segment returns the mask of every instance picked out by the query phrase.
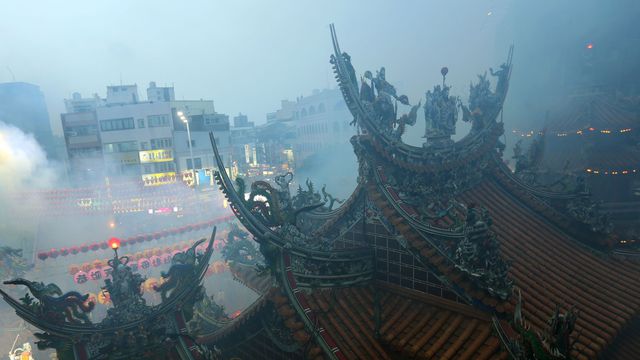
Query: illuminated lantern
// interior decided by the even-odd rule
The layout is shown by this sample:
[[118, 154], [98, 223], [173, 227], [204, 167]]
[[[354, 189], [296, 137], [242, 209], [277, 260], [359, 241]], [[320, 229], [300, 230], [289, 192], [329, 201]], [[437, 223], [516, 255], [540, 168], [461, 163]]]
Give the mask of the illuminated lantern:
[[162, 256], [162, 260], [164, 264], [170, 264], [173, 257], [171, 253], [167, 253]]
[[169, 231], [165, 230], [164, 230], [160, 232], [160, 236], [162, 237], [166, 237], [169, 236]]
[[107, 242], [101, 242], [100, 244], [100, 248], [103, 249], [103, 250], [108, 248], [109, 246]]
[[147, 258], [143, 258], [138, 261], [138, 266], [139, 270], [148, 270], [151, 264], [149, 259]]
[[96, 251], [100, 248], [100, 244], [98, 243], [93, 243], [89, 245], [89, 247], [92, 251]]
[[121, 246], [121, 240], [115, 237], [113, 237], [109, 239], [107, 243], [108, 243], [109, 248], [116, 250]]
[[80, 270], [78, 266], [74, 265], [73, 265], [69, 267], [69, 272], [72, 276], [79, 272]]
[[153, 255], [157, 256], [161, 256], [163, 252], [163, 250], [159, 248], [155, 248], [154, 250], [153, 248]]
[[110, 295], [107, 291], [103, 290], [97, 294], [97, 300], [100, 304], [107, 305], [107, 304], [111, 303], [110, 296]]
[[145, 237], [141, 236], [136, 236], [135, 239], [136, 242], [141, 243], [145, 241]]
[[85, 243], [80, 246], [80, 250], [82, 253], [86, 253], [89, 249], [88, 245]]
[[160, 256], [155, 255], [151, 257], [150, 257], [149, 261], [153, 267], [157, 267], [161, 265], [162, 265], [163, 262]]
[[153, 238], [156, 239], [156, 240], [161, 238], [161, 233], [157, 232], [156, 231], [153, 235]]
[[145, 290], [146, 291], [151, 291], [160, 284], [157, 278], [149, 278], [144, 282], [143, 287]]
[[103, 276], [103, 272], [102, 269], [98, 269], [94, 268], [88, 272], [88, 275], [91, 280], [96, 281], [102, 280]]
[[74, 276], [74, 282], [77, 284], [83, 284], [87, 282], [88, 280], [88, 278], [86, 272], [82, 271], [78, 271]]
[[80, 250], [77, 246], [72, 246], [74, 247], [69, 248], [70, 253], [74, 255], [78, 254]]
[[93, 267], [96, 268], [100, 269], [101, 268], [105, 265], [103, 260], [95, 260], [93, 263]]
[[43, 261], [47, 259], [49, 256], [50, 255], [46, 252], [39, 252], [37, 256], [38, 258], [39, 259]]
[[49, 257], [54, 258], [54, 259], [58, 257], [59, 253], [60, 252], [56, 249], [51, 249], [49, 252]]
[[88, 272], [92, 269], [92, 265], [89, 263], [83, 263], [80, 267], [82, 271], [87, 272]]
[[225, 266], [224, 262], [220, 261], [217, 261], [213, 263], [214, 271], [215, 274], [219, 274], [224, 272], [225, 270]]
[[67, 247], [63, 247], [61, 248], [60, 249], [60, 255], [63, 256], [67, 256], [69, 253], [69, 249], [65, 248]]
[[149, 241], [153, 240], [153, 236], [152, 234], [149, 234], [145, 235], [145, 240], [148, 241]]

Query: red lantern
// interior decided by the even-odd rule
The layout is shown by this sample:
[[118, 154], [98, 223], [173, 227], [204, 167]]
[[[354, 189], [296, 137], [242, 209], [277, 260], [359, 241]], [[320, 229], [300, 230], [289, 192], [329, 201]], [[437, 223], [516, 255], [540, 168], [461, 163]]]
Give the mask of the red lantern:
[[102, 280], [104, 274], [103, 273], [102, 269], [97, 269], [95, 268], [88, 272], [88, 274], [90, 279], [94, 281], [97, 281]]
[[89, 246], [85, 243], [80, 246], [80, 250], [82, 253], [86, 253], [89, 249]]
[[162, 265], [163, 262], [161, 257], [156, 255], [153, 255], [149, 260], [151, 264], [153, 267], [157, 267], [161, 265]]
[[167, 253], [162, 256], [162, 260], [164, 264], [170, 264], [173, 257], [171, 253]]
[[80, 247], [74, 246], [69, 249], [70, 253], [74, 255], [79, 253], [80, 249], [78, 248]]
[[92, 243], [89, 247], [92, 251], [96, 251], [100, 248], [100, 244], [98, 243]]
[[109, 246], [107, 242], [104, 242], [100, 243], [100, 248], [103, 249], [103, 250], [108, 248]]
[[69, 267], [69, 272], [72, 276], [79, 272], [80, 270], [78, 266], [77, 266], [74, 265]]
[[51, 249], [49, 252], [49, 257], [54, 258], [54, 259], [58, 257], [59, 253], [60, 252], [56, 249]]
[[121, 243], [120, 239], [116, 238], [117, 237], [113, 237], [108, 240], [108, 246], [112, 249], [116, 250], [120, 247]]
[[74, 282], [77, 284], [83, 284], [87, 282], [88, 281], [88, 277], [85, 271], [78, 271], [74, 276]]
[[47, 259], [49, 256], [47, 252], [39, 252], [37, 256], [38, 258], [39, 259], [43, 261]]
[[61, 248], [60, 249], [60, 255], [63, 256], [67, 256], [69, 253], [69, 249], [65, 248], [67, 247], [63, 247]]
[[147, 258], [143, 258], [138, 261], [138, 266], [139, 270], [148, 270], [151, 265], [150, 260]]
[[89, 263], [83, 263], [80, 268], [83, 270], [81, 271], [88, 272], [92, 269], [92, 265]]
[[137, 236], [134, 238], [136, 242], [141, 243], [145, 241], [145, 237], [143, 236]]

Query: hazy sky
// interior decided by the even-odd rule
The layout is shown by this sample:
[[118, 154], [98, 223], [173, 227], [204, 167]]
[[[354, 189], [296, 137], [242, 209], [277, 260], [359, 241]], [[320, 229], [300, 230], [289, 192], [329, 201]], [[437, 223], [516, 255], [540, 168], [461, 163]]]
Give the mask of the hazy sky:
[[349, 52], [359, 73], [385, 65], [388, 79], [413, 101], [440, 80], [439, 69], [446, 64], [450, 68], [449, 78], [455, 93], [466, 94], [468, 82], [478, 73], [502, 59], [506, 49], [496, 49], [494, 43], [496, 29], [512, 0], [404, 1], [118, 1], [44, 1], [23, 0], [3, 3], [0, 27], [0, 82], [12, 81], [11, 68], [16, 80], [39, 84], [45, 94], [53, 123], [59, 123], [59, 113], [64, 111], [63, 100], [76, 90], [85, 96], [96, 93], [104, 96], [108, 84], [137, 83], [142, 97], [149, 81], [156, 81], [159, 85], [174, 84], [177, 99], [214, 99], [217, 111], [232, 115], [243, 112], [256, 122], [263, 123], [266, 113], [278, 109], [280, 100], [308, 94], [315, 88], [335, 87], [328, 61], [331, 50], [329, 23], [335, 23], [343, 51]]

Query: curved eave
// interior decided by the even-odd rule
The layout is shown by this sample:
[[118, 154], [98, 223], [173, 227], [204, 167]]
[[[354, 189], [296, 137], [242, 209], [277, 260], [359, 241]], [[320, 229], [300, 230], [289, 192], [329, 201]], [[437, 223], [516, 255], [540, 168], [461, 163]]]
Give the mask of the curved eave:
[[209, 334], [203, 334], [197, 338], [197, 342], [204, 345], [215, 345], [237, 332], [241, 327], [261, 314], [260, 312], [268, 302], [271, 295], [269, 294], [275, 290], [271, 289], [269, 291], [260, 297], [250, 305], [250, 306], [243, 310], [239, 316], [229, 321], [219, 329]]
[[251, 211], [244, 206], [244, 194], [239, 194], [236, 190], [226, 171], [225, 167], [216, 144], [213, 132], [210, 132], [209, 134], [214, 153], [216, 164], [218, 168], [214, 175], [220, 187], [228, 201], [233, 212], [249, 232], [259, 239], [272, 239], [278, 242], [279, 238], [275, 233], [252, 214]]
[[216, 231], [215, 226], [205, 251], [195, 272], [192, 284], [181, 284], [178, 289], [171, 293], [168, 300], [159, 305], [150, 315], [137, 320], [116, 326], [102, 327], [98, 324], [85, 325], [63, 324], [56, 324], [45, 321], [40, 318], [28, 308], [5, 292], [0, 288], [0, 294], [9, 305], [15, 309], [17, 315], [29, 323], [43, 331], [63, 338], [74, 339], [80, 334], [85, 335], [112, 334], [118, 331], [124, 331], [137, 327], [164, 315], [173, 313], [180, 308], [180, 304], [187, 302], [189, 298], [195, 297], [209, 264], [213, 251], [213, 244]]

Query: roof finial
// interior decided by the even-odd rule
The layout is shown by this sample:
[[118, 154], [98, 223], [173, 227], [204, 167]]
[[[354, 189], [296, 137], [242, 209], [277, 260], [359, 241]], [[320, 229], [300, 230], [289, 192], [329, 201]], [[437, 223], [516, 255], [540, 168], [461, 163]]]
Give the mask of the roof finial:
[[445, 85], [446, 76], [448, 73], [448, 66], [447, 68], [446, 66], [441, 68], [441, 72], [443, 79], [443, 88]]

